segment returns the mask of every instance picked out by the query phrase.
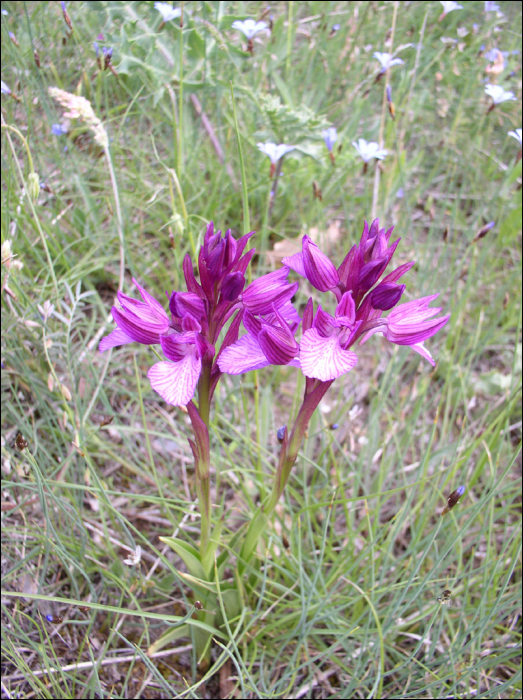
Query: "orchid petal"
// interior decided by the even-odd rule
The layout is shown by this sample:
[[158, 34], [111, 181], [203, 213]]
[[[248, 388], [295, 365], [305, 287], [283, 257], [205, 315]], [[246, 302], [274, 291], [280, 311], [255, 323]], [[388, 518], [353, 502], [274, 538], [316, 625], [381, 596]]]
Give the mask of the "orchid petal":
[[197, 356], [195, 347], [179, 362], [161, 361], [152, 366], [147, 375], [153, 388], [168, 404], [177, 406], [186, 405], [193, 397], [201, 371], [201, 359]]
[[218, 360], [218, 364], [222, 372], [233, 375], [241, 374], [253, 370], [262, 368], [270, 364], [266, 358], [259, 344], [255, 338], [248, 333], [240, 338], [237, 342], [225, 349], [221, 354]]
[[111, 348], [134, 342], [134, 339], [131, 337], [121, 329], [117, 327], [107, 336], [101, 339], [99, 346], [99, 351], [103, 352]]

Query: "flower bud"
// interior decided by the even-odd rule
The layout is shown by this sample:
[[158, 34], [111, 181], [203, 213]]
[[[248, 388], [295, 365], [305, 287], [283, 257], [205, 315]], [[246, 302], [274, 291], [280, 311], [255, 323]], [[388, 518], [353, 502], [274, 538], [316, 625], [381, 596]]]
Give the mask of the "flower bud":
[[338, 284], [339, 280], [338, 272], [333, 264], [327, 256], [312, 242], [308, 236], [304, 236], [303, 241], [303, 261], [306, 277], [313, 286], [320, 291], [324, 292], [334, 288]]
[[28, 175], [27, 182], [27, 191], [33, 202], [36, 202], [38, 198], [40, 190], [39, 177], [36, 172], [33, 172]]
[[222, 298], [227, 301], [231, 302], [236, 300], [243, 289], [245, 282], [245, 276], [240, 272], [235, 272], [227, 275], [224, 280], [221, 288]]
[[398, 303], [406, 287], [405, 285], [398, 285], [390, 283], [381, 283], [370, 293], [370, 301], [373, 308], [384, 311], [390, 310], [392, 308]]

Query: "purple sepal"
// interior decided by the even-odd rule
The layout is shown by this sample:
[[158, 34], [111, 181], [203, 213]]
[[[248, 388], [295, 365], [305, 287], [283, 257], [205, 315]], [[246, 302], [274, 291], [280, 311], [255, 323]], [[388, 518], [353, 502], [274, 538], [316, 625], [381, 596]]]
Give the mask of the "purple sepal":
[[309, 297], [303, 315], [302, 324], [302, 328], [303, 332], [309, 330], [312, 326], [314, 318], [314, 305], [312, 297]]
[[173, 362], [178, 362], [184, 358], [186, 354], [186, 344], [180, 339], [180, 335], [173, 332], [172, 334], [160, 337], [160, 341], [163, 353], [167, 358]]
[[[113, 306], [111, 312], [115, 322], [121, 330], [134, 341], [147, 345], [153, 345], [160, 343], [160, 333], [157, 324], [148, 324], [141, 318], [129, 310], [122, 312]], [[168, 328], [162, 332], [167, 332]]]
[[284, 267], [281, 269], [263, 276], [252, 282], [244, 291], [241, 296], [242, 303], [251, 313], [261, 315], [269, 314], [272, 311], [273, 303], [277, 308], [289, 301], [296, 292], [298, 288], [298, 283], [291, 284], [286, 281], [288, 272], [288, 268]]
[[190, 313], [186, 313], [182, 320], [182, 328], [185, 333], [193, 332], [194, 333], [199, 333], [202, 329], [200, 323]]
[[344, 320], [343, 325], [354, 325], [356, 318], [356, 306], [351, 291], [349, 291], [344, 293], [336, 309], [335, 314], [336, 318], [343, 318]]
[[292, 256], [287, 256], [282, 259], [282, 264], [287, 267], [291, 269], [303, 277], [306, 277], [306, 275], [303, 258], [303, 252], [293, 254]]
[[183, 262], [183, 270], [187, 288], [189, 292], [197, 294], [201, 299], [205, 299], [205, 295], [201, 286], [196, 280], [194, 274], [192, 261], [188, 253], [186, 255]]
[[414, 266], [415, 262], [408, 262], [398, 267], [390, 273], [382, 280], [382, 284], [389, 283], [397, 282], [400, 278]]
[[172, 314], [176, 317], [183, 318], [186, 314], [190, 314], [199, 321], [200, 321], [205, 314], [205, 307], [204, 303], [197, 293], [189, 292], [183, 293], [177, 292], [173, 292], [170, 298], [169, 307]]
[[117, 327], [107, 336], [103, 337], [99, 345], [99, 351], [103, 352], [111, 348], [123, 345], [135, 341], [130, 336], [121, 329]]
[[303, 264], [306, 276], [308, 280], [314, 287], [320, 291], [325, 292], [337, 286], [339, 279], [338, 273], [335, 267], [328, 257], [312, 242], [308, 235], [303, 236]]
[[270, 364], [266, 358], [258, 342], [252, 335], [248, 333], [240, 338], [237, 342], [224, 350], [221, 354], [218, 360], [218, 364], [222, 372], [233, 375], [238, 375], [253, 370], [262, 368]]
[[187, 410], [193, 427], [198, 455], [200, 459], [204, 458], [209, 455], [209, 435], [208, 430], [193, 402], [191, 400], [187, 405]]
[[214, 282], [212, 277], [208, 269], [207, 264], [204, 257], [203, 248], [199, 252], [199, 260], [198, 265], [200, 276], [201, 285], [206, 296], [209, 301], [212, 301], [214, 296]]

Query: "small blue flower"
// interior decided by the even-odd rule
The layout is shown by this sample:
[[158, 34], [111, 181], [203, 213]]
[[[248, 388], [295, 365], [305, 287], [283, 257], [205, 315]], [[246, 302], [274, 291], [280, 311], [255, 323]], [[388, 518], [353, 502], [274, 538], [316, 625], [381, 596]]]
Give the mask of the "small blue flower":
[[181, 16], [181, 8], [174, 8], [166, 2], [155, 2], [154, 6], [156, 10], [161, 13], [163, 22], [165, 23], [174, 19]]
[[1, 94], [10, 95], [13, 93], [6, 83], [2, 80], [1, 83]]
[[237, 20], [232, 23], [231, 27], [240, 30], [250, 41], [257, 33], [267, 30], [267, 25], [264, 21], [257, 22], [252, 19], [247, 19], [244, 21]]
[[95, 51], [97, 59], [99, 56], [99, 46], [97, 42], [95, 42], [97, 41], [93, 42], [93, 47]]
[[331, 153], [332, 149], [337, 139], [337, 131], [335, 127], [330, 127], [322, 131], [322, 135], [325, 141], [326, 146]]
[[51, 128], [51, 132], [56, 136], [61, 136], [66, 134], [68, 130], [66, 127], [60, 124], [56, 123], [57, 124], [53, 124]]
[[336, 32], [339, 31], [340, 27], [340, 24], [335, 24], [334, 26], [333, 24], [332, 31]]

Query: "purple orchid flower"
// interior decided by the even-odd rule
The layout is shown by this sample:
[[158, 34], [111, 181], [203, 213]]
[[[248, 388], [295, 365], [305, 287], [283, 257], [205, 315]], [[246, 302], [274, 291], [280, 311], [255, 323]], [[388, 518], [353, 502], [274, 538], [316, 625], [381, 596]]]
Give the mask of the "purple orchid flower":
[[[288, 269], [284, 268], [255, 280], [244, 291], [246, 270], [256, 250], [244, 251], [253, 231], [236, 241], [229, 229], [223, 237], [220, 230], [215, 233], [212, 221], [207, 229], [199, 255], [198, 265], [200, 282], [196, 280], [190, 255], [185, 256], [183, 267], [184, 275], [188, 291], [168, 293], [170, 313], [133, 278], [134, 283], [142, 298], [142, 302], [119, 292], [117, 296], [121, 309], [113, 305], [112, 316], [118, 327], [101, 340], [99, 348], [101, 353], [110, 348], [133, 342], [149, 345], [159, 344], [167, 360], [156, 363], [148, 372], [151, 385], [167, 403], [174, 405], [187, 405], [193, 397], [204, 367], [209, 371], [209, 393], [211, 397], [222, 371], [217, 361], [223, 351], [237, 340], [240, 321], [244, 313], [266, 315], [275, 313], [296, 323], [299, 318], [289, 302], [297, 290], [299, 284], [287, 282]], [[224, 325], [236, 314], [217, 353], [215, 347]], [[279, 322], [270, 316], [265, 323], [277, 327]]]
[[435, 366], [435, 362], [430, 353], [424, 346], [424, 341], [436, 333], [448, 322], [450, 315], [437, 318], [431, 318], [442, 310], [438, 307], [429, 308], [428, 304], [440, 295], [436, 294], [414, 300], [393, 309], [387, 318], [380, 319], [380, 323], [362, 337], [362, 344], [367, 341], [370, 336], [377, 332], [382, 332], [390, 342], [400, 345], [407, 345]]
[[[382, 332], [391, 343], [409, 346], [434, 365], [434, 359], [422, 343], [447, 324], [449, 316], [434, 318], [442, 309], [427, 307], [437, 294], [413, 301], [396, 308], [405, 290], [405, 284], [398, 284], [398, 280], [412, 267], [413, 263], [403, 264], [381, 279], [399, 243], [399, 239], [390, 244], [393, 227], [387, 230], [379, 227], [379, 219], [369, 227], [366, 221], [359, 245], [353, 246], [338, 269], [307, 235], [302, 238], [302, 252], [283, 259], [283, 265], [303, 276], [320, 292], [333, 291], [338, 303], [333, 317], [319, 306], [314, 317], [312, 299], [308, 302], [303, 321], [303, 334], [300, 344], [293, 338], [298, 324], [293, 318], [290, 328], [281, 311], [274, 310], [272, 320], [262, 316], [267, 310], [262, 298], [245, 313], [243, 321], [248, 333], [228, 348], [222, 355], [218, 363], [222, 371], [231, 374], [239, 374], [271, 364], [288, 365], [300, 367], [308, 380], [318, 380], [323, 383], [330, 382], [351, 370], [357, 364], [357, 355], [349, 349], [359, 338], [363, 344], [373, 333]], [[280, 271], [267, 276], [275, 281], [280, 274], [282, 282], [287, 276]], [[381, 318], [385, 311], [392, 311], [387, 318]], [[287, 288], [287, 295], [295, 291]]]
[[331, 381], [351, 370], [357, 363], [357, 354], [347, 349], [352, 343], [362, 323], [356, 320], [356, 308], [351, 292], [346, 292], [337, 306], [334, 318], [326, 312], [319, 305], [312, 327], [304, 332], [300, 347], [300, 361], [303, 372], [309, 378], [318, 379], [323, 382]]

